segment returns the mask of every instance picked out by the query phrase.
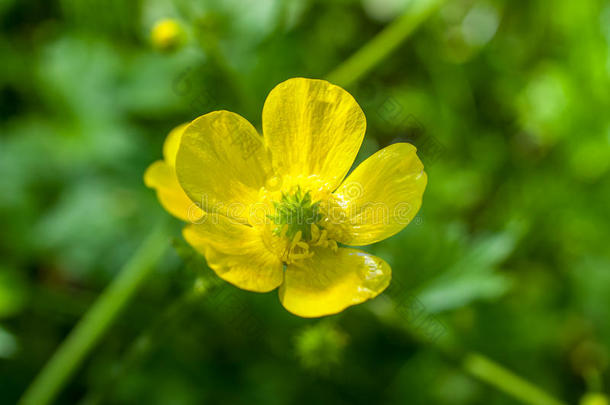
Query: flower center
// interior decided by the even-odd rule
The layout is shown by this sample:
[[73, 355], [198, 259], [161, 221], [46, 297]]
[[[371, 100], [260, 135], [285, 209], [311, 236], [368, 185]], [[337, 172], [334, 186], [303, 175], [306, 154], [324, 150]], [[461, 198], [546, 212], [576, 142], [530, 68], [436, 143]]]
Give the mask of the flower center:
[[328, 239], [327, 231], [322, 225], [324, 216], [320, 208], [320, 201], [313, 201], [310, 191], [303, 192], [299, 185], [294, 192], [288, 193], [282, 193], [280, 201], [273, 201], [274, 215], [266, 215], [272, 222], [272, 234], [277, 243], [273, 244], [278, 247], [277, 253], [286, 264], [313, 256], [312, 247], [316, 246], [337, 249], [336, 241]]
[[320, 202], [313, 202], [309, 191], [303, 193], [299, 186], [295, 193], [291, 195], [283, 193], [280, 202], [274, 201], [275, 215], [269, 217], [276, 226], [272, 233], [277, 236], [284, 236], [293, 239], [300, 231], [302, 240], [311, 242], [312, 236], [312, 226], [318, 223], [322, 216], [319, 211], [320, 206]]

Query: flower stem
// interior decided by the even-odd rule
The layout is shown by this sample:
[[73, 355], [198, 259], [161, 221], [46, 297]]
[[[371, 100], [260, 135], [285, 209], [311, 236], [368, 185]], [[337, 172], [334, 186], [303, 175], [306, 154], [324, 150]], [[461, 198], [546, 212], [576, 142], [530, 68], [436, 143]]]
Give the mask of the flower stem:
[[193, 286], [186, 290], [154, 320], [152, 324], [141, 333], [128, 347], [120, 362], [111, 370], [110, 375], [106, 380], [96, 384], [95, 388], [88, 393], [80, 403], [82, 405], [96, 405], [102, 403], [105, 397], [112, 394], [115, 384], [148, 355], [159, 347], [165, 337], [172, 331], [192, 312], [195, 302], [199, 302], [210, 287], [203, 278], [197, 278]]
[[371, 70], [375, 66], [385, 58], [393, 51], [424, 21], [446, 0], [413, 0], [404, 14], [399, 17], [385, 28], [371, 40], [329, 74], [327, 75], [326, 79], [335, 84], [345, 87], [349, 86]]
[[[484, 355], [475, 351], [467, 350], [456, 341], [454, 332], [448, 324], [440, 322], [436, 317], [429, 314], [423, 315], [424, 311], [420, 307], [418, 318], [410, 318], [405, 322], [404, 314], [406, 306], [402, 308], [402, 317], [396, 309], [400, 304], [388, 296], [395, 310], [384, 314], [376, 312], [380, 319], [391, 325], [401, 324], [405, 332], [420, 345], [427, 345], [449, 363], [460, 368], [465, 372], [478, 380], [488, 384], [499, 391], [524, 404], [535, 405], [566, 405], [566, 403], [555, 398], [540, 388]], [[438, 335], [439, 326], [442, 326], [442, 334]], [[410, 307], [411, 314], [415, 313]], [[427, 319], [423, 323], [421, 319]]]
[[463, 369], [473, 376], [485, 382], [499, 390], [526, 404], [535, 405], [565, 405], [565, 403], [554, 398], [534, 385], [483, 355], [476, 353], [467, 353], [462, 362]]
[[170, 245], [164, 220], [151, 233], [121, 270], [119, 274], [102, 293], [98, 299], [62, 343], [54, 354], [23, 395], [19, 403], [23, 405], [43, 405], [51, 403], [68, 380], [99, 340], [143, 282]]

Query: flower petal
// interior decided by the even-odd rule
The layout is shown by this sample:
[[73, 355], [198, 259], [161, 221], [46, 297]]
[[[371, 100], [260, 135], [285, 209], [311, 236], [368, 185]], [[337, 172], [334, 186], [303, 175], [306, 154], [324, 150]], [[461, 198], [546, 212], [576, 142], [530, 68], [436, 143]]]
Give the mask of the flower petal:
[[144, 182], [147, 187], [155, 189], [159, 200], [162, 206], [172, 215], [184, 221], [197, 221], [205, 214], [190, 199], [179, 184], [175, 171], [175, 162], [178, 149], [183, 133], [189, 123], [185, 123], [171, 130], [164, 141], [163, 148], [164, 161], [156, 161], [148, 167], [144, 175]]
[[175, 162], [182, 136], [189, 123], [184, 123], [171, 130], [164, 142], [163, 147], [163, 154], [165, 162], [172, 167], [175, 167]]
[[193, 224], [184, 228], [183, 235], [187, 242], [205, 257], [209, 266], [215, 271], [218, 276], [242, 289], [258, 292], [267, 292], [273, 290], [281, 284], [283, 279], [283, 263], [265, 247], [259, 233], [256, 228], [237, 223], [233, 220], [218, 214], [209, 214], [201, 224]]
[[333, 237], [338, 241], [346, 245], [359, 246], [371, 244], [392, 236], [401, 230], [415, 217], [422, 203], [422, 198], [427, 182], [427, 177], [422, 163], [417, 156], [415, 147], [407, 143], [396, 143], [379, 151], [367, 159], [355, 169], [333, 195], [334, 202], [341, 208], [340, 213], [344, 218], [334, 218], [335, 223], [339, 223], [340, 231], [335, 230]]
[[326, 248], [316, 250], [313, 257], [304, 261], [289, 265], [286, 269], [284, 282], [279, 291], [280, 300], [286, 309], [296, 315], [304, 317], [318, 317], [337, 313], [352, 305], [358, 304], [374, 297], [381, 293], [389, 284], [391, 277], [391, 268], [386, 262], [377, 257], [356, 249], [348, 248], [341, 248], [336, 252]]
[[185, 193], [178, 182], [174, 168], [169, 165], [164, 161], [156, 161], [148, 167], [144, 175], [144, 182], [147, 187], [155, 189], [159, 201], [165, 210], [166, 210], [172, 215], [184, 221], [198, 221], [204, 214], [190, 199]]
[[248, 217], [248, 206], [257, 201], [259, 189], [265, 184], [271, 170], [269, 154], [264, 145], [261, 137], [250, 123], [239, 115], [226, 111], [216, 111], [200, 117], [190, 123], [183, 134], [176, 162], [176, 170], [180, 184], [190, 198], [208, 212], [219, 212], [245, 223]]
[[297, 176], [319, 175], [328, 185], [329, 190], [334, 190], [340, 183], [352, 165], [363, 140], [366, 127], [366, 119], [359, 105], [347, 91], [326, 81], [301, 78], [294, 78], [281, 83], [270, 92], [264, 104], [262, 122], [264, 138], [272, 153], [274, 167], [279, 174]]

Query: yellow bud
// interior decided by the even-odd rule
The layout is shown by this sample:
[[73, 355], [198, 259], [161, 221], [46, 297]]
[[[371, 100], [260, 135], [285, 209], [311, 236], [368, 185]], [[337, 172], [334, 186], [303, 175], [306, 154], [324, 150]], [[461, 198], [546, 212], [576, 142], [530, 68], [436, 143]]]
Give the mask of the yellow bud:
[[600, 393], [588, 393], [582, 397], [580, 401], [580, 405], [607, 405], [609, 404], [608, 399], [606, 396]]
[[183, 29], [177, 20], [172, 19], [164, 19], [157, 22], [154, 26], [151, 32], [151, 39], [154, 47], [162, 51], [169, 51], [177, 49], [183, 45], [185, 38], [185, 34]]

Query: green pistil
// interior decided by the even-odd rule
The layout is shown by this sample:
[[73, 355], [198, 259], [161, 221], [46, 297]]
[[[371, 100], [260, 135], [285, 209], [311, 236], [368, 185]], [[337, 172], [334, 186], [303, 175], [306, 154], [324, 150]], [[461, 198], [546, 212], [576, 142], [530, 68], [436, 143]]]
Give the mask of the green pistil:
[[322, 216], [319, 212], [319, 202], [312, 202], [311, 196], [309, 190], [304, 194], [299, 186], [295, 193], [291, 195], [282, 194], [281, 202], [274, 202], [274, 206], [276, 211], [274, 216], [267, 216], [277, 225], [272, 233], [277, 236], [281, 235], [283, 227], [288, 224], [286, 236], [291, 239], [300, 231], [302, 240], [310, 241], [312, 237], [311, 230], [311, 225], [319, 222]]

